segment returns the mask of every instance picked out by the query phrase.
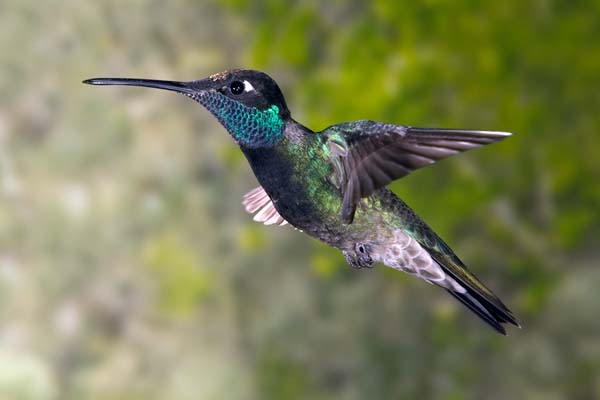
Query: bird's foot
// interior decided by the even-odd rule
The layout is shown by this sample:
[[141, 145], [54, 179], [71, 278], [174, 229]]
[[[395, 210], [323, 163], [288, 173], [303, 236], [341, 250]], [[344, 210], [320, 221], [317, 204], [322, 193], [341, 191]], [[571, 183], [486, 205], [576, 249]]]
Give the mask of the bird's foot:
[[373, 260], [369, 253], [369, 246], [364, 244], [356, 244], [353, 251], [349, 250], [342, 251], [346, 260], [351, 267], [355, 269], [372, 268], [373, 264]]

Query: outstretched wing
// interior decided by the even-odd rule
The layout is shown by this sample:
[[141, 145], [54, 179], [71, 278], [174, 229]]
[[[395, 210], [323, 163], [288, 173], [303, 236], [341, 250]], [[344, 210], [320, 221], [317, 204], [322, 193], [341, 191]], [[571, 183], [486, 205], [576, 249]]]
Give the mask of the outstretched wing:
[[512, 134], [504, 132], [422, 128], [408, 127], [365, 120], [334, 125], [321, 132], [327, 140], [332, 156], [332, 162], [337, 171], [338, 181], [343, 194], [343, 202], [341, 212], [341, 218], [344, 223], [352, 223], [357, 204], [361, 198], [366, 197], [395, 180], [405, 176], [414, 170], [455, 154], [501, 140]]

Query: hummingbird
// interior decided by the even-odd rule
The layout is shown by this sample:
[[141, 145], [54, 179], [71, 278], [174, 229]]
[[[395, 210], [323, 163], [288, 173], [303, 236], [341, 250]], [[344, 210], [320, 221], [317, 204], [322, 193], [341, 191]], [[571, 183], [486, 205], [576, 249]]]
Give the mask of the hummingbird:
[[385, 186], [415, 170], [461, 152], [502, 140], [512, 134], [505, 132], [473, 130], [422, 128], [366, 120], [338, 123], [317, 133], [294, 120], [277, 83], [265, 73], [247, 69], [233, 69], [214, 74], [205, 79], [190, 81], [176, 81], [123, 78], [96, 78], [82, 81], [92, 85], [126, 85], [161, 89], [180, 93], [196, 101], [216, 117], [242, 151], [260, 185], [246, 194], [242, 200], [246, 211], [254, 215], [253, 219], [266, 225], [289, 225], [329, 245], [341, 250], [348, 264], [354, 269], [371, 268], [376, 262], [415, 276], [444, 289], [499, 333], [507, 334], [503, 324], [508, 323], [520, 327], [513, 314], [494, 293], [475, 277], [447, 244], [405, 203]]

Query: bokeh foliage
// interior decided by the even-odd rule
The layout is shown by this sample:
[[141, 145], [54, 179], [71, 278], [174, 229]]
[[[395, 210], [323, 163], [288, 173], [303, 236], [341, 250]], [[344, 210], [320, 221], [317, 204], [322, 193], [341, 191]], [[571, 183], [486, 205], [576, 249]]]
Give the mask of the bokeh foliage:
[[[334, 1], [158, 1], [102, 2], [3, 0], [0, 9], [0, 277], [0, 398], [21, 399], [199, 399], [378, 399], [397, 398], [482, 399], [584, 399], [600, 397], [600, 299], [599, 244], [600, 226], [600, 89], [600, 2], [596, 1]], [[280, 83], [295, 118], [315, 130], [343, 120], [370, 119], [421, 126], [460, 127], [510, 131], [516, 134], [504, 142], [447, 160], [394, 183], [393, 187], [513, 309], [525, 328], [500, 338], [441, 291], [390, 269], [351, 271], [340, 254], [291, 229], [260, 226], [244, 213], [239, 200], [255, 183], [243, 157], [215, 121], [195, 103], [170, 94], [130, 88], [93, 88], [79, 84], [82, 79], [98, 76], [133, 76], [188, 80], [233, 67], [264, 69]]]

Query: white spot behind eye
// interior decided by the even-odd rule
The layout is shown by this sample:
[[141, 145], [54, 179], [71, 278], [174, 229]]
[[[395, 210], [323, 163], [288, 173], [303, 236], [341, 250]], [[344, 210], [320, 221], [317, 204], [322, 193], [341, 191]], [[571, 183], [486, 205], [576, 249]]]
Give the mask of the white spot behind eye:
[[244, 91], [247, 92], [253, 91], [255, 90], [251, 83], [249, 81], [245, 80], [243, 81], [244, 87]]

